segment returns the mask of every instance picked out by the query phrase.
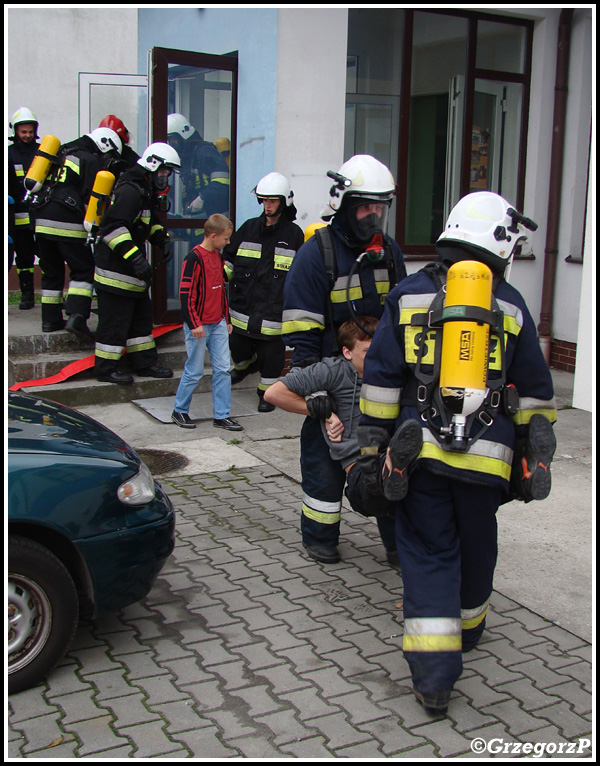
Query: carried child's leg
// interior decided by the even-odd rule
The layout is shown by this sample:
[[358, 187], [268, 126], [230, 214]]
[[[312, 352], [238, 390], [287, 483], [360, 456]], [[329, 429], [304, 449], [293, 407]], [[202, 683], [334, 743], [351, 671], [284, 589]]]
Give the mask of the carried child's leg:
[[422, 445], [422, 428], [416, 420], [408, 420], [402, 423], [390, 440], [382, 470], [382, 487], [385, 497], [391, 501], [399, 501], [405, 497], [408, 489], [408, 467], [419, 455]]

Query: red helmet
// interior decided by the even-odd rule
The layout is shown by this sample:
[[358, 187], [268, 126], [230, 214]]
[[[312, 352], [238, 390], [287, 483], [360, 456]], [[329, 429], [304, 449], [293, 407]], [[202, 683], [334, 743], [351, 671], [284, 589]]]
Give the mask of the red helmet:
[[129, 131], [121, 120], [112, 114], [107, 116], [100, 122], [99, 127], [111, 128], [122, 139], [123, 143], [129, 143]]

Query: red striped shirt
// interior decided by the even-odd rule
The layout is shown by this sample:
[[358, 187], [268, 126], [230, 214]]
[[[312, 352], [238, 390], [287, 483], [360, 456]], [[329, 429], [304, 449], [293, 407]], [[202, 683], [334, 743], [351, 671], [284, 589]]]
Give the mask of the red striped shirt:
[[194, 329], [203, 324], [216, 324], [224, 318], [229, 322], [228, 309], [222, 259], [220, 250], [209, 251], [198, 245], [188, 255], [183, 263], [180, 287], [180, 299], [183, 319], [190, 329]]

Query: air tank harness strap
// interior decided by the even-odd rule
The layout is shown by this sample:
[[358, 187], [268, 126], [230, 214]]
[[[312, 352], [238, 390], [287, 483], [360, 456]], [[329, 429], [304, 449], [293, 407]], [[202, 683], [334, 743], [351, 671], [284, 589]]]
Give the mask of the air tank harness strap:
[[[441, 338], [444, 324], [449, 321], [469, 320], [489, 324], [491, 329], [498, 337], [500, 354], [500, 375], [494, 379], [487, 378], [488, 393], [481, 407], [466, 418], [469, 448], [489, 428], [500, 410], [513, 415], [514, 405], [506, 404], [514, 390], [508, 391], [505, 385], [505, 347], [503, 315], [493, 294], [491, 311], [475, 306], [452, 306], [444, 309], [445, 289], [440, 275], [444, 272], [443, 264], [431, 264], [426, 268], [434, 280], [438, 291], [427, 312], [412, 315], [411, 325], [436, 330], [433, 364], [424, 365], [422, 361], [432, 340], [426, 331], [420, 333], [414, 377], [403, 390], [401, 406], [414, 406], [445, 449], [452, 441], [448, 436], [452, 416], [443, 405], [439, 392], [439, 383], [442, 345]], [[476, 419], [482, 426], [474, 436], [470, 435], [471, 426]]]

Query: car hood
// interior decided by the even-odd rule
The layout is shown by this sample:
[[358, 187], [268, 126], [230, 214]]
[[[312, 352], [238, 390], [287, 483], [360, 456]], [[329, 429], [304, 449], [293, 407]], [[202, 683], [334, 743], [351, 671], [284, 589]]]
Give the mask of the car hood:
[[7, 429], [9, 451], [28, 452], [69, 455], [107, 459], [138, 467], [140, 461], [134, 450], [117, 435], [93, 419], [73, 409], [37, 396], [19, 392], [9, 392]]

